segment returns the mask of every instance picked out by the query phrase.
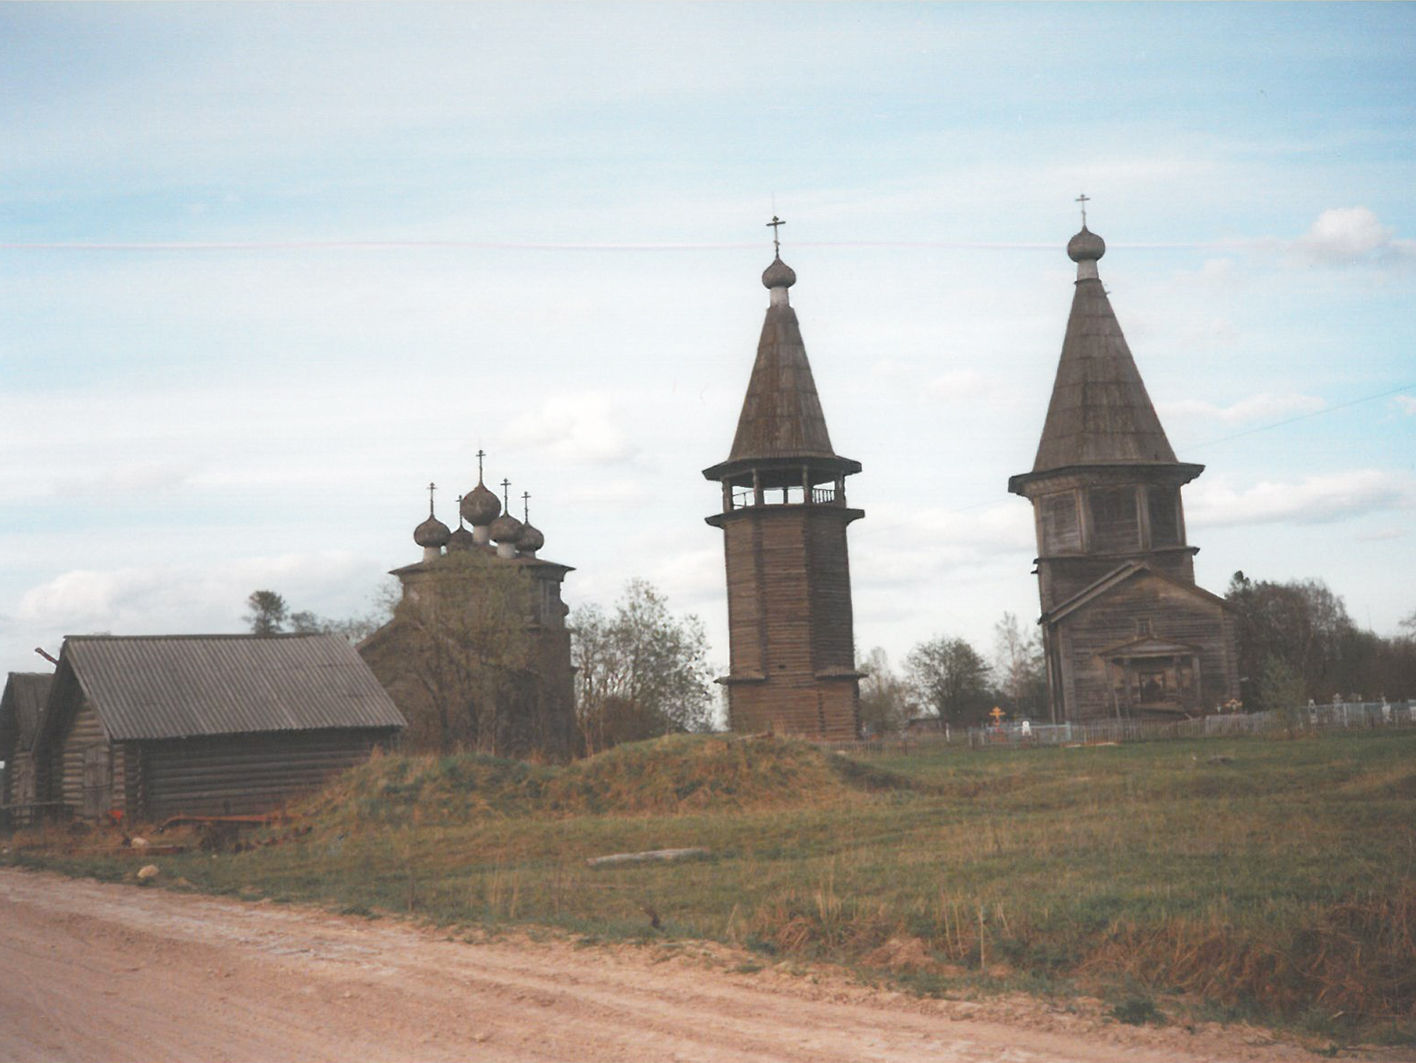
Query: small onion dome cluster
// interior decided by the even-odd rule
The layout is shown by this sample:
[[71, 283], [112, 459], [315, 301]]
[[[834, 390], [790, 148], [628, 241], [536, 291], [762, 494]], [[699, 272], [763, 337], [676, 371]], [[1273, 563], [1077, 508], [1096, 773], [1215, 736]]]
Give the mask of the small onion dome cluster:
[[777, 256], [762, 274], [762, 284], [769, 290], [777, 288], [788, 288], [796, 283], [796, 273]]
[[1101, 237], [1091, 232], [1083, 225], [1082, 229], [1070, 239], [1067, 245], [1067, 254], [1072, 261], [1079, 263], [1085, 261], [1097, 261], [1105, 254], [1105, 243]]
[[448, 543], [452, 534], [447, 526], [430, 513], [429, 517], [416, 527], [413, 534], [414, 541], [417, 545], [426, 549], [439, 549]]
[[501, 500], [479, 480], [477, 486], [462, 498], [460, 505], [461, 517], [474, 527], [482, 527], [491, 525], [501, 511]]

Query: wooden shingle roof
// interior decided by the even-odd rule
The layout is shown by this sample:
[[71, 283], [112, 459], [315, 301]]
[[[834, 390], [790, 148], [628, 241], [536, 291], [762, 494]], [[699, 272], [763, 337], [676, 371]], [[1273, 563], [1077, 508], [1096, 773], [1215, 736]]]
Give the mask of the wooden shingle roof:
[[70, 674], [95, 709], [110, 740], [157, 739], [243, 733], [322, 730], [340, 728], [402, 728], [407, 723], [363, 660], [344, 638], [332, 635], [260, 637], [235, 635], [198, 636], [71, 636], [64, 641], [57, 675]]
[[1125, 463], [1177, 463], [1099, 277], [1078, 279], [1045, 423], [1033, 468], [1034, 474], [1071, 466]]

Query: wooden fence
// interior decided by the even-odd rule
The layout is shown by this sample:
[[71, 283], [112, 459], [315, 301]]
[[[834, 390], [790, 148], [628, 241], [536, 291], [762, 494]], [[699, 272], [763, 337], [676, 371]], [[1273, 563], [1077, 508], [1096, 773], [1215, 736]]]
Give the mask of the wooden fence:
[[1416, 729], [1416, 700], [1393, 702], [1350, 702], [1253, 713], [1219, 714], [1177, 721], [1118, 719], [1059, 725], [1008, 723], [995, 727], [956, 729], [867, 739], [854, 744], [855, 750], [896, 753], [939, 748], [980, 749], [1054, 745], [1081, 745], [1234, 736], [1270, 736], [1366, 729]]

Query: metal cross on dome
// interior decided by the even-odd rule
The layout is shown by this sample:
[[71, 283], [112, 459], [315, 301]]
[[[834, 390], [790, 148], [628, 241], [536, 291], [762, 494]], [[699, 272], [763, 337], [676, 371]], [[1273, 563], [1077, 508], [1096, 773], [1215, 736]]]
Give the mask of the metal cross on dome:
[[774, 241], [774, 254], [779, 255], [780, 248], [779, 233], [779, 227], [787, 223], [774, 214], [772, 220], [765, 225], [774, 229], [773, 243]]
[[506, 512], [509, 507], [509, 503], [508, 499], [509, 495], [509, 489], [510, 483], [509, 479], [504, 479], [500, 485], [503, 489], [503, 511]]
[[483, 460], [485, 456], [485, 450], [479, 449], [476, 453], [476, 457], [478, 461], [479, 477], [479, 483], [481, 483], [483, 479]]
[[1081, 215], [1083, 229], [1086, 225], [1086, 203], [1091, 199], [1082, 192], [1074, 201], [1081, 204]]
[[523, 521], [529, 524], [529, 499], [531, 496], [529, 492], [523, 492], [522, 496], [523, 506]]
[[434, 495], [436, 488], [435, 483], [431, 482], [428, 484], [430, 513], [430, 517], [434, 515]]

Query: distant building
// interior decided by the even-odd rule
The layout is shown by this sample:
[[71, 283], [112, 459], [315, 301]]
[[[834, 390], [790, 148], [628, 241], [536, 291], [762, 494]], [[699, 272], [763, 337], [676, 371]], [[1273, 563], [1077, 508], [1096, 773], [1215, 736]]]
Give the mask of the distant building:
[[1237, 661], [1232, 613], [1225, 600], [1196, 586], [1192, 559], [1198, 548], [1187, 545], [1181, 488], [1200, 474], [1204, 466], [1178, 462], [1160, 424], [1097, 272], [1105, 242], [1087, 229], [1085, 224], [1067, 245], [1068, 256], [1078, 265], [1076, 288], [1051, 398], [1033, 470], [1011, 477], [1008, 490], [1029, 499], [1034, 508], [1038, 551], [1036, 560], [1051, 716], [1057, 723], [1103, 717], [1178, 716], [1209, 710], [1237, 695]]
[[845, 477], [861, 470], [859, 463], [834, 452], [797, 320], [787, 296], [796, 274], [777, 256], [761, 277], [771, 297], [730, 456], [702, 474], [722, 484], [722, 511], [706, 521], [724, 532], [731, 671], [719, 681], [727, 687], [730, 728], [740, 732], [772, 731], [831, 740], [851, 740], [859, 736], [859, 673], [855, 667], [846, 527], [865, 514], [846, 505]]
[[405, 720], [345, 638], [326, 635], [298, 636], [200, 635], [196, 636], [71, 636], [65, 639], [52, 680], [36, 748], [38, 794], [84, 818], [98, 818], [117, 811], [129, 819], [158, 820], [178, 814], [209, 815], [251, 814], [272, 811], [367, 757], [374, 747], [395, 742]]
[[479, 455], [479, 481], [459, 502], [459, 528], [451, 530], [432, 513], [414, 530], [414, 541], [423, 551], [423, 560], [391, 571], [402, 584], [402, 598], [389, 622], [358, 645], [358, 651], [410, 721], [405, 746], [418, 751], [478, 750], [502, 756], [564, 760], [578, 750], [570, 640], [560, 586], [572, 567], [537, 557], [545, 538], [537, 528], [505, 511], [506, 502], [484, 485]]
[[44, 715], [52, 677], [51, 673], [10, 673], [0, 700], [0, 761], [5, 765], [0, 781], [0, 824], [26, 825], [33, 819], [39, 797], [35, 750]]

